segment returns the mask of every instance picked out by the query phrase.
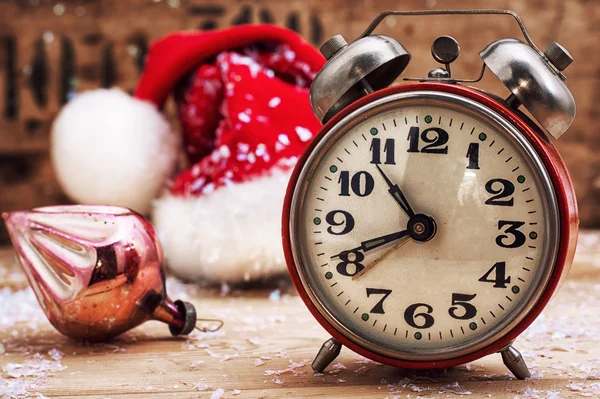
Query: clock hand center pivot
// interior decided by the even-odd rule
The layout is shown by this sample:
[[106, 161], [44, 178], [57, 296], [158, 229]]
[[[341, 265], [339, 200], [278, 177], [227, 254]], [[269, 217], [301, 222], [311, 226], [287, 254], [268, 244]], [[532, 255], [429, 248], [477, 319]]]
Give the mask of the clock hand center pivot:
[[430, 216], [423, 214], [415, 214], [408, 220], [407, 230], [409, 237], [415, 241], [422, 242], [426, 242], [432, 239], [435, 235], [437, 231], [437, 225], [434, 219]]

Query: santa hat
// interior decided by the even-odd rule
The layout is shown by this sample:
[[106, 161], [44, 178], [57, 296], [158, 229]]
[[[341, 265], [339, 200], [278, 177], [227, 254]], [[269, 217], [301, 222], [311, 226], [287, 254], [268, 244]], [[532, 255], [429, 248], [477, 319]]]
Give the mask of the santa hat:
[[[220, 31], [173, 34], [155, 43], [148, 54], [147, 63], [133, 97], [117, 89], [93, 91], [79, 95], [64, 107], [53, 125], [51, 155], [58, 180], [68, 195], [80, 203], [121, 205], [145, 214], [151, 212], [170, 270], [187, 279], [236, 282], [260, 279], [285, 271], [280, 232], [281, 209], [288, 178], [295, 161], [320, 126], [309, 105], [308, 89], [315, 75], [324, 63], [324, 58], [293, 31], [269, 25], [247, 25]], [[175, 133], [160, 111], [167, 97], [174, 92], [183, 134]], [[190, 165], [172, 179], [179, 156], [184, 149]]]

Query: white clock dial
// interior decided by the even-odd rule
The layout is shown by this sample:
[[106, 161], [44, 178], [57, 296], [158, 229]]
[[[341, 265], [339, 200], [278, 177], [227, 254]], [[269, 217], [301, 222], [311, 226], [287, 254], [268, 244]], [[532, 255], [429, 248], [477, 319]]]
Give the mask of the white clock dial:
[[514, 128], [477, 104], [448, 95], [413, 95], [385, 101], [330, 132], [323, 140], [305, 165], [294, 195], [292, 241], [294, 255], [301, 279], [320, 310], [338, 330], [357, 343], [385, 355], [408, 359], [447, 358], [471, 352], [508, 331], [537, 300], [554, 264], [557, 214], [553, 192], [542, 164], [524, 140], [517, 140]]

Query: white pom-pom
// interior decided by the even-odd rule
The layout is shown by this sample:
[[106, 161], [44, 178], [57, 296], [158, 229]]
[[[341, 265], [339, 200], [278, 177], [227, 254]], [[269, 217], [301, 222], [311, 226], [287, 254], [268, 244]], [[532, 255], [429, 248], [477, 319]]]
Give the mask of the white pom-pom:
[[58, 180], [67, 194], [73, 199], [81, 203], [118, 205], [127, 207], [142, 213], [148, 213], [152, 201], [173, 171], [178, 157], [180, 138], [171, 131], [169, 124], [154, 104], [136, 99], [117, 89], [100, 89], [79, 95], [64, 107], [53, 124], [51, 142], [51, 158]]

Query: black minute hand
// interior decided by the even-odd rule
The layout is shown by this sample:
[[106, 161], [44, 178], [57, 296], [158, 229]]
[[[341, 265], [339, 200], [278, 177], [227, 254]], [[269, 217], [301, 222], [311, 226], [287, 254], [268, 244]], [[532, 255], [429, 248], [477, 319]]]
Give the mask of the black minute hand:
[[[408, 234], [407, 230], [397, 232], [378, 237], [361, 242], [361, 245], [355, 248], [343, 251], [341, 252], [348, 252], [361, 251], [366, 252], [374, 249], [384, 245], [391, 242], [398, 240], [404, 237]], [[337, 257], [341, 254], [337, 254], [331, 257], [332, 259]]]
[[388, 191], [394, 199], [400, 206], [406, 214], [410, 217], [414, 216], [415, 214], [406, 198], [400, 188], [397, 184], [393, 184], [386, 174], [383, 171], [377, 163], [375, 165], [383, 177], [389, 187]]

